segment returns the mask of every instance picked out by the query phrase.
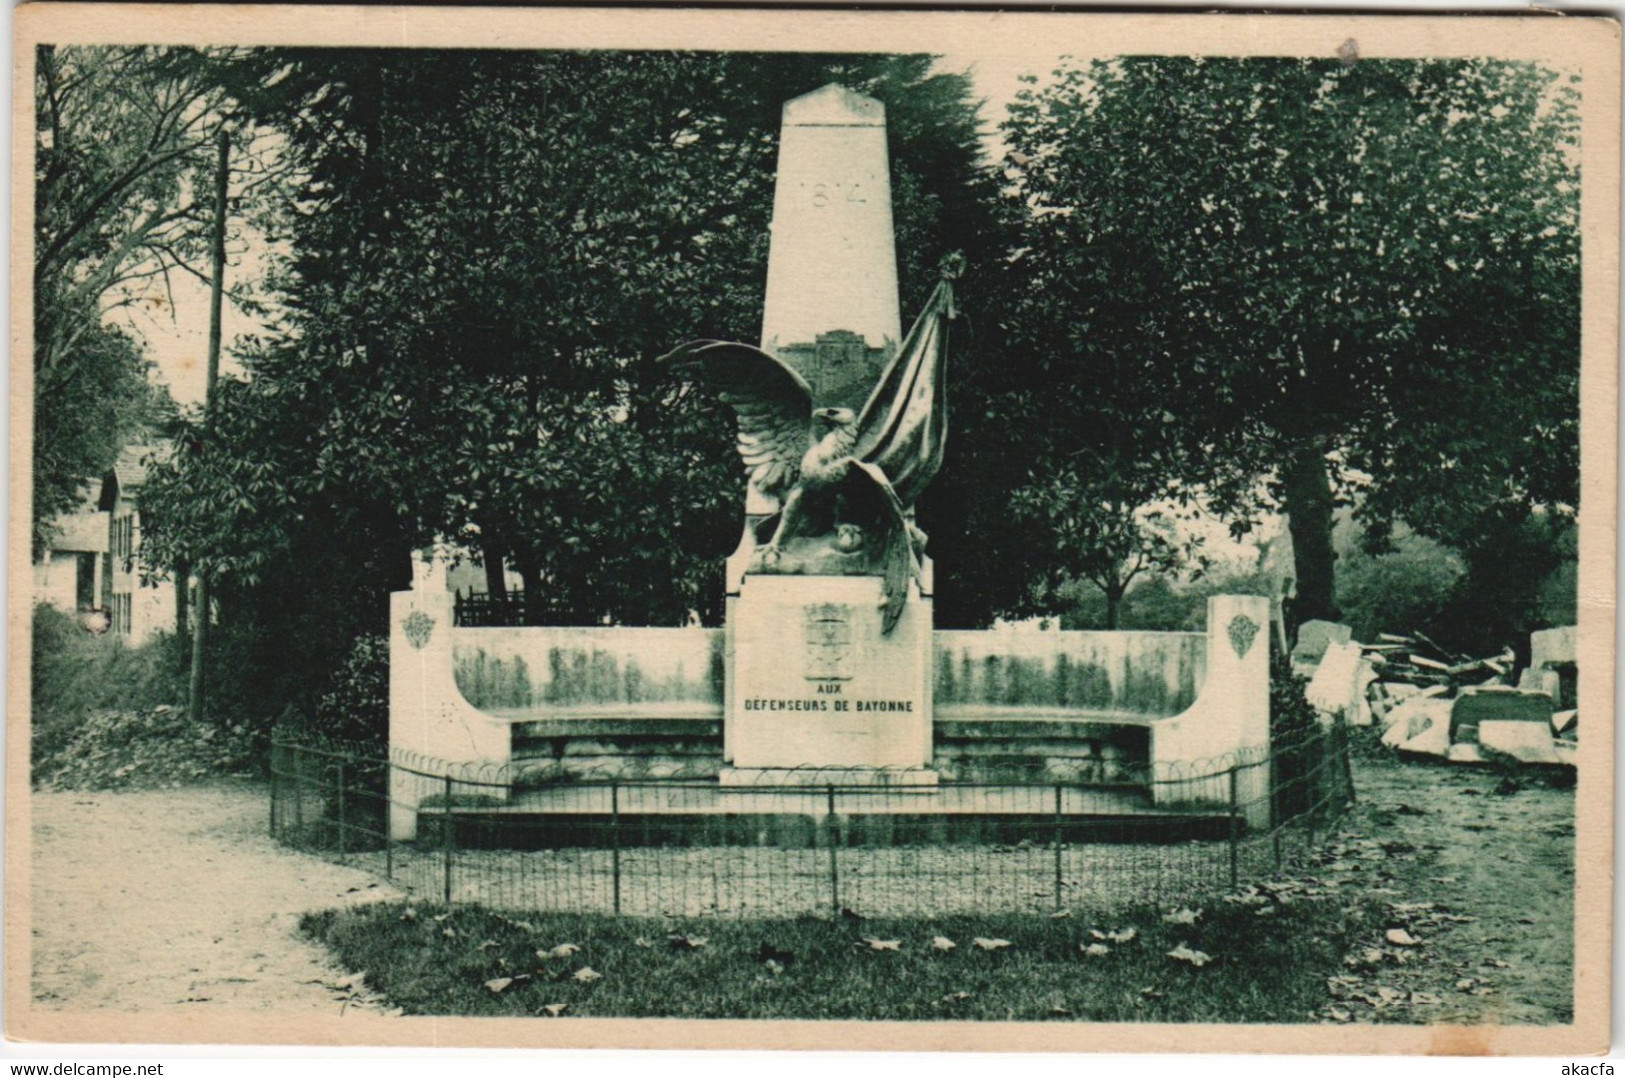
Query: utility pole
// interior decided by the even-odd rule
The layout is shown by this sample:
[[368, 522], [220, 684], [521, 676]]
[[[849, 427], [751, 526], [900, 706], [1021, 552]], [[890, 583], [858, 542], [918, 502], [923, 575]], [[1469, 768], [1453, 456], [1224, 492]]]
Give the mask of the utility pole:
[[[223, 128], [217, 136], [218, 152], [215, 186], [215, 216], [213, 224], [210, 318], [201, 452], [208, 453], [216, 407], [217, 386], [221, 346], [221, 319], [222, 315], [230, 138]], [[189, 719], [194, 723], [202, 721], [206, 709], [205, 656], [210, 616], [207, 571], [199, 568], [196, 597], [192, 612], [192, 650], [188, 704]]]

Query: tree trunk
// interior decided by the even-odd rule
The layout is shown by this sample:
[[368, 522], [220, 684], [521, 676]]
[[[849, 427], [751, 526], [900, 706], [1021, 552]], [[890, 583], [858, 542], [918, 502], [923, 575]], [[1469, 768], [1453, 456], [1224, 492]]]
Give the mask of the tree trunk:
[[[203, 417], [204, 452], [211, 451], [212, 427], [217, 407], [216, 400], [221, 347], [221, 327], [225, 263], [226, 222], [229, 173], [229, 135], [222, 129], [217, 136], [217, 166], [215, 180], [215, 214], [212, 231], [212, 262], [209, 333], [206, 366], [206, 392]], [[206, 710], [206, 687], [205, 666], [210, 615], [207, 573], [200, 573], [193, 630], [188, 702], [188, 715], [191, 723], [201, 722]], [[223, 726], [226, 719], [222, 713], [215, 718]]]
[[185, 641], [189, 636], [190, 562], [186, 559], [177, 559], [174, 570], [176, 588], [175, 603], [175, 634], [177, 641]]
[[1334, 552], [1332, 544], [1333, 500], [1323, 439], [1313, 438], [1298, 445], [1284, 465], [1283, 478], [1284, 507], [1289, 517], [1289, 528], [1293, 544], [1296, 596], [1287, 615], [1288, 636], [1294, 638], [1298, 627], [1310, 619], [1337, 621], [1341, 615], [1335, 601]]
[[523, 623], [527, 625], [540, 624], [543, 611], [543, 599], [540, 564], [533, 555], [516, 553], [513, 558], [514, 565], [521, 577], [523, 584]]
[[488, 594], [493, 602], [503, 602], [506, 598], [506, 587], [504, 565], [504, 555], [502, 547], [490, 529], [482, 527], [480, 544], [482, 560]]
[[1122, 598], [1126, 589], [1120, 585], [1115, 584], [1111, 586], [1103, 588], [1106, 603], [1105, 620], [1105, 629], [1109, 631], [1117, 629]]

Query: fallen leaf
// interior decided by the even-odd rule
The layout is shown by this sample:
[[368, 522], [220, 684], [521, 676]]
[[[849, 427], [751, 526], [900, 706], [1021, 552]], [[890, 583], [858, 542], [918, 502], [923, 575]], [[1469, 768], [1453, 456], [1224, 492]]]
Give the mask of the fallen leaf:
[[484, 982], [484, 987], [494, 994], [499, 994], [504, 990], [514, 983], [514, 978], [508, 977], [501, 977]]
[[1166, 923], [1181, 925], [1193, 925], [1201, 916], [1203, 911], [1199, 909], [1193, 910], [1186, 908], [1182, 908], [1164, 915], [1163, 919]]
[[443, 914], [434, 916], [432, 919], [435, 923], [442, 923], [453, 915], [449, 912]]
[[579, 982], [586, 983], [590, 983], [602, 978], [603, 975], [594, 970], [590, 966], [586, 966], [577, 971], [572, 977]]
[[1069, 909], [1058, 909], [1050, 915], [1050, 919], [1063, 919], [1072, 917], [1072, 911]]
[[1060, 1005], [1051, 1005], [1050, 1014], [1057, 1016], [1070, 1016], [1073, 1012], [1067, 1007]]
[[1006, 939], [977, 937], [972, 941], [976, 947], [989, 952], [1000, 950], [1011, 947], [1012, 943]]
[[960, 1002], [971, 998], [971, 993], [962, 991], [957, 991], [948, 994], [942, 997], [942, 1002]]
[[785, 971], [785, 967], [779, 962], [773, 959], [768, 959], [763, 963], [769, 972], [776, 976], [780, 975]]
[[556, 1017], [561, 1015], [568, 1007], [569, 1003], [552, 1003], [545, 1005], [537, 1011], [538, 1015], [545, 1013], [550, 1016]]
[[1472, 978], [1463, 978], [1456, 981], [1454, 987], [1459, 990], [1468, 990], [1473, 988], [1477, 982]]
[[1179, 961], [1187, 962], [1196, 968], [1200, 968], [1212, 961], [1212, 957], [1204, 952], [1191, 949], [1184, 943], [1180, 943], [1171, 951], [1167, 953], [1169, 957]]
[[488, 939], [483, 941], [478, 945], [477, 950], [482, 951], [488, 950], [499, 946], [498, 942]]
[[878, 951], [900, 951], [901, 940], [885, 940], [869, 937], [864, 937], [862, 942], [868, 945], [871, 950]]
[[401, 914], [399, 918], [402, 922], [410, 922], [417, 919], [417, 912], [414, 908], [408, 907]]
[[931, 945], [932, 949], [943, 953], [953, 950], [957, 946], [954, 941], [944, 936], [939, 935], [932, 938]]
[[546, 951], [536, 951], [537, 957], [544, 959], [566, 958], [581, 951], [581, 946], [571, 943], [562, 943]]
[[1412, 947], [1421, 945], [1422, 940], [1412, 935], [1406, 930], [1402, 928], [1394, 928], [1386, 930], [1385, 937], [1388, 942], [1397, 946]]
[[1094, 939], [1120, 943], [1128, 943], [1137, 937], [1137, 930], [1132, 927], [1123, 929], [1104, 931], [1091, 929], [1090, 934]]
[[1327, 1014], [1334, 1020], [1340, 1022], [1346, 1022], [1351, 1021], [1353, 1015], [1349, 1011], [1334, 1007], [1328, 1009]]
[[694, 937], [679, 933], [673, 933], [668, 936], [669, 944], [673, 950], [693, 950], [705, 947], [708, 943], [708, 937]]
[[456, 938], [457, 934], [456, 930], [453, 926], [447, 925], [442, 928], [442, 935], [446, 938]]
[[638, 937], [633, 940], [635, 946], [642, 948], [648, 948], [652, 946], [652, 943], [646, 938], [642, 937]]
[[1086, 956], [1096, 957], [1103, 956], [1110, 954], [1110, 948], [1102, 943], [1092, 943], [1079, 947]]

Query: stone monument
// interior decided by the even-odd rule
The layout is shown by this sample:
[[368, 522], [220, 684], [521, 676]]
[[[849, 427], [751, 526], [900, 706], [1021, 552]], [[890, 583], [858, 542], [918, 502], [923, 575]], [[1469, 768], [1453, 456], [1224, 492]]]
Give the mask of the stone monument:
[[912, 506], [940, 465], [946, 429], [942, 366], [952, 302], [949, 269], [906, 338], [900, 342], [896, 268], [882, 103], [830, 84], [784, 105], [761, 348], [726, 342], [694, 341], [665, 357], [674, 372], [714, 388], [739, 416], [739, 448], [748, 475], [744, 537], [728, 568], [723, 785], [761, 785], [764, 780], [932, 785], [932, 622], [930, 568]]

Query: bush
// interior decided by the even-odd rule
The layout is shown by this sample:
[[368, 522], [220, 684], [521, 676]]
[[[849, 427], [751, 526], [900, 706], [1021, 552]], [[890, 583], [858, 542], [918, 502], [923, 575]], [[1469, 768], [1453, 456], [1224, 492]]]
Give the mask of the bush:
[[380, 634], [369, 634], [358, 637], [345, 660], [334, 676], [332, 689], [321, 697], [316, 711], [313, 729], [285, 731], [296, 734], [304, 741], [315, 740], [343, 745], [347, 751], [365, 754], [382, 754], [387, 751], [388, 698], [388, 638]]
[[67, 746], [93, 714], [113, 710], [144, 710], [183, 703], [186, 693], [184, 670], [178, 661], [174, 637], [164, 634], [141, 646], [132, 646], [116, 635], [93, 636], [82, 628], [75, 617], [47, 604], [35, 606], [32, 621], [31, 694], [31, 759], [36, 769]]
[[1340, 559], [1337, 577], [1337, 601], [1356, 640], [1375, 641], [1380, 632], [1406, 633], [1417, 629], [1438, 636], [1441, 618], [1466, 573], [1465, 563], [1454, 551], [1436, 542], [1415, 536], [1405, 539], [1402, 548], [1376, 555], [1355, 550]]

